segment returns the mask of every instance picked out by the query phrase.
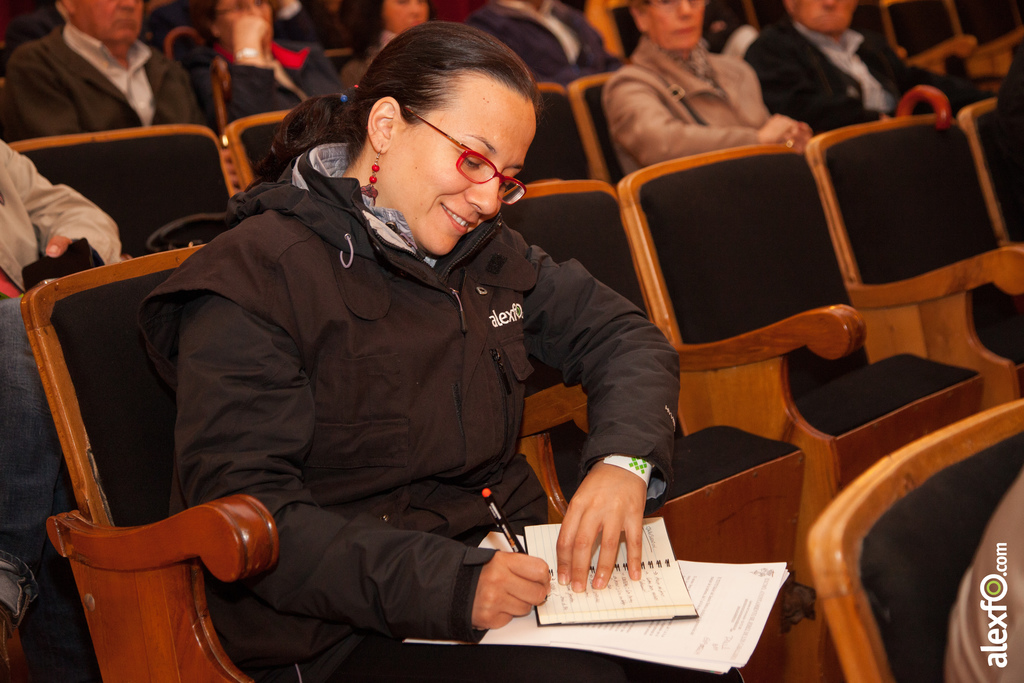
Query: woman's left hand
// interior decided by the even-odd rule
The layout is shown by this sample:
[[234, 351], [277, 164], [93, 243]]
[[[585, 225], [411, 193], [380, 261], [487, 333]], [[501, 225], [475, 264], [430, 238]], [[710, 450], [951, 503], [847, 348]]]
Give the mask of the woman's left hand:
[[585, 591], [595, 541], [600, 541], [601, 549], [592, 585], [596, 589], [603, 589], [607, 584], [616, 560], [621, 532], [625, 531], [628, 569], [631, 579], [639, 580], [642, 542], [642, 522], [647, 490], [644, 480], [631, 472], [616, 466], [598, 462], [590, 470], [570, 502], [556, 545], [558, 582], [563, 585], [570, 584], [574, 592]]

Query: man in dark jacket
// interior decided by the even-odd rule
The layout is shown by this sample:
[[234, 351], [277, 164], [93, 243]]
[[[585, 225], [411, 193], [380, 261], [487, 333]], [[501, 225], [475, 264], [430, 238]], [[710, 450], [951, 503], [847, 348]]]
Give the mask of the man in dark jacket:
[[142, 19], [142, 0], [62, 0], [68, 16], [68, 23], [45, 37], [22, 46], [12, 55], [7, 67], [6, 83], [0, 105], [0, 117], [7, 141], [43, 136], [98, 131], [165, 123], [204, 123], [186, 72], [138, 40]]
[[904, 64], [881, 36], [870, 32], [860, 33], [849, 28], [858, 0], [784, 0], [790, 17], [764, 29], [744, 56], [758, 74], [765, 103], [771, 111], [808, 123], [816, 133], [852, 124], [875, 120], [893, 114], [900, 97], [913, 86], [924, 84], [935, 86], [947, 94], [955, 114], [960, 107], [989, 96], [962, 79], [939, 75]]
[[517, 53], [530, 68], [539, 82], [553, 82], [565, 85], [579, 77], [616, 70], [622, 63], [605, 50], [601, 36], [588, 22], [581, 12], [556, 0], [494, 0], [467, 17], [465, 23], [480, 29], [496, 37]]

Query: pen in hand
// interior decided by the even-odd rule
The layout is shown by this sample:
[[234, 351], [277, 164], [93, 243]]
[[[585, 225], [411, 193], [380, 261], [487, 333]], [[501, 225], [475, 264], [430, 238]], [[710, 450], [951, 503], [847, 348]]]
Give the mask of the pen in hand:
[[512, 531], [504, 514], [493, 497], [490, 488], [484, 488], [482, 493], [488, 509], [506, 538], [513, 552], [520, 553], [525, 553], [525, 550], [520, 543], [517, 537]]

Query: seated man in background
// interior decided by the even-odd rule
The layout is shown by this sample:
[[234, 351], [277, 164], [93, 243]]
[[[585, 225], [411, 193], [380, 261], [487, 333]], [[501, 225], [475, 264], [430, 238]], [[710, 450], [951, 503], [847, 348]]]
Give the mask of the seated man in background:
[[25, 44], [15, 51], [7, 65], [6, 83], [0, 103], [0, 117], [7, 141], [42, 136], [97, 131], [169, 123], [203, 123], [204, 119], [194, 96], [187, 74], [177, 65], [138, 40], [142, 19], [142, 0], [62, 0], [69, 23], [38, 40]]
[[91, 248], [107, 263], [119, 260], [121, 247], [115, 222], [82, 195], [64, 185], [55, 186], [39, 175], [31, 161], [0, 142], [0, 271], [0, 401], [0, 681], [9, 681], [6, 642], [17, 627], [33, 681], [71, 683], [100, 679], [83, 612], [69, 564], [50, 546], [45, 530], [46, 517], [74, 508], [60, 446], [19, 309], [23, 289], [22, 268], [44, 256], [59, 257], [75, 239], [86, 238]]
[[940, 75], [904, 64], [880, 35], [869, 32], [862, 33], [849, 29], [858, 0], [783, 0], [790, 17], [765, 28], [746, 52], [745, 58], [754, 68], [760, 80], [764, 100], [770, 111], [809, 123], [815, 134], [852, 124], [875, 120], [893, 114], [901, 96], [912, 87], [921, 84], [933, 85], [943, 91], [949, 99], [955, 114], [960, 107], [989, 96], [962, 79]]
[[556, 0], [491, 0], [488, 4], [469, 15], [465, 22], [498, 38], [520, 56], [533, 72], [537, 82], [553, 82], [565, 85], [579, 77], [616, 70], [622, 63], [605, 49], [601, 35], [587, 21], [583, 13]]

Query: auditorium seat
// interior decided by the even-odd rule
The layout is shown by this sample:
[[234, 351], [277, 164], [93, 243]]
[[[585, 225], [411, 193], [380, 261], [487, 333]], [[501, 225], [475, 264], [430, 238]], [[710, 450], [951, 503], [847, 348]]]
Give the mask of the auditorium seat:
[[156, 125], [96, 133], [84, 133], [30, 139], [12, 143], [10, 147], [31, 159], [41, 174], [52, 182], [66, 184], [80, 192], [109, 214], [119, 226], [123, 252], [133, 257], [146, 254], [146, 241], [152, 233], [169, 222], [194, 214], [224, 212], [233, 189], [226, 177], [227, 170], [215, 137], [207, 127], [195, 125]]
[[232, 156], [241, 188], [247, 188], [254, 178], [253, 165], [265, 157], [270, 150], [277, 127], [287, 114], [288, 110], [256, 114], [240, 118], [226, 125], [224, 132], [228, 148]]
[[[796, 527], [805, 458], [798, 448], [782, 441], [763, 438], [730, 426], [713, 426], [689, 435], [676, 434], [674, 449], [675, 480], [664, 506], [650, 514], [664, 517], [677, 557], [698, 561], [733, 562], [785, 561], [792, 568], [796, 545]], [[605, 182], [585, 180], [529, 184], [526, 196], [517, 203], [503, 208], [504, 221], [524, 235], [528, 243], [541, 245], [558, 263], [575, 258], [593, 275], [644, 310], [644, 302], [613, 188]], [[530, 378], [519, 447], [532, 463], [548, 495], [550, 521], [561, 521], [578, 481], [587, 421], [587, 397], [579, 386], [565, 387], [560, 372], [532, 360], [537, 368]], [[781, 622], [781, 603], [788, 599], [796, 606], [798, 593], [786, 587], [749, 664], [741, 672], [750, 683], [782, 682], [786, 641]], [[705, 354], [693, 362], [708, 369], [717, 367], [713, 354]]]
[[196, 248], [160, 253], [90, 270], [46, 283], [26, 293], [21, 308], [71, 477], [78, 510], [49, 518], [47, 528], [50, 541], [71, 563], [104, 681], [250, 681], [230, 661], [220, 645], [206, 607], [204, 569], [221, 581], [233, 581], [261, 573], [276, 563], [279, 545], [274, 521], [262, 503], [248, 495], [229, 496], [168, 517], [173, 467], [174, 395], [153, 372], [136, 322], [141, 300]]
[[[922, 356], [977, 370], [985, 379], [984, 406], [1019, 398], [1024, 362], [1024, 316], [1018, 314], [1011, 297], [1024, 293], [1024, 245], [1000, 246], [997, 234], [1006, 234], [999, 215], [991, 213], [980, 185], [967, 137], [956, 124], [938, 131], [935, 124], [941, 120], [933, 114], [855, 125], [817, 136], [808, 144], [807, 153], [826, 209], [831, 237], [851, 300], [878, 332], [868, 338], [866, 349], [871, 360], [881, 359], [907, 348]], [[905, 286], [916, 294], [909, 296], [898, 291]]]
[[961, 577], [970, 565], [989, 519], [1024, 463], [1024, 401], [1000, 405], [938, 431], [889, 455], [856, 480], [832, 502], [814, 525], [809, 538], [811, 564], [819, 597], [847, 681], [942, 681], [949, 612], [956, 601]]

